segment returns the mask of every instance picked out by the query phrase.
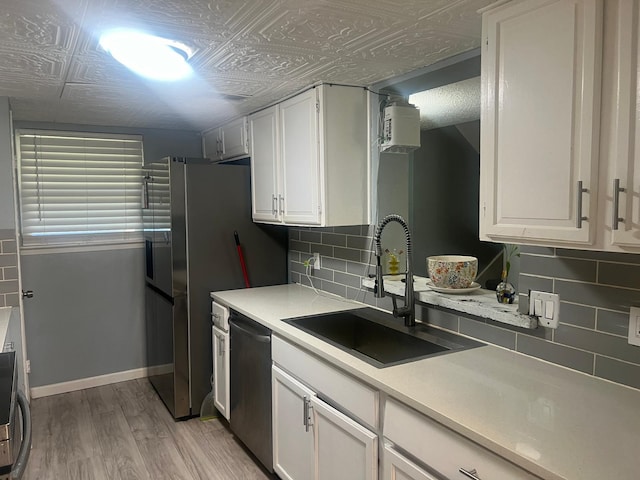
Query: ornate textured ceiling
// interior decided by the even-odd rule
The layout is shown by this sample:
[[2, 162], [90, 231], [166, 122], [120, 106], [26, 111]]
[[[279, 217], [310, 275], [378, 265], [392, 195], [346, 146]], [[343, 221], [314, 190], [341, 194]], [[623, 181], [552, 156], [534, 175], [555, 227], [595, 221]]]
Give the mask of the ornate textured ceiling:
[[[359, 85], [370, 85], [417, 69], [480, 45], [481, 21], [477, 11], [494, 0], [0, 0], [0, 95], [10, 97], [14, 119], [66, 123], [204, 130], [242, 114], [249, 113], [319, 81]], [[196, 51], [190, 62], [197, 73], [192, 79], [173, 84], [145, 81], [135, 76], [98, 47], [98, 37], [102, 31], [116, 27], [133, 27], [184, 43]]]

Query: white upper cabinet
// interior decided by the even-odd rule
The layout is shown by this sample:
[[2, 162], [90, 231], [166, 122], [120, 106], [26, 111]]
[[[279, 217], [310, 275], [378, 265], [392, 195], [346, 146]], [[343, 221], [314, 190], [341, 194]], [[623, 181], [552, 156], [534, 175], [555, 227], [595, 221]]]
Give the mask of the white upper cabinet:
[[481, 150], [480, 235], [484, 240], [550, 244], [593, 245], [597, 226], [597, 209], [603, 12], [603, 2], [596, 0], [525, 0], [507, 3], [485, 12], [483, 19]]
[[369, 220], [369, 168], [367, 95], [363, 88], [328, 85], [321, 85], [248, 117], [251, 142], [253, 221], [292, 225], [331, 226], [367, 224]]
[[603, 60], [603, 124], [602, 131], [603, 155], [609, 160], [602, 165], [600, 190], [607, 193], [603, 196], [601, 213], [605, 226], [604, 244], [606, 249], [637, 252], [640, 245], [640, 144], [640, 100], [639, 96], [640, 82], [638, 75], [640, 64], [639, 2], [635, 0], [607, 1], [605, 15], [605, 52]]
[[318, 126], [319, 106], [316, 89], [312, 89], [280, 104], [280, 130], [281, 160], [280, 171], [282, 179], [280, 198], [282, 202], [282, 218], [285, 224], [304, 224], [317, 225], [321, 224], [320, 193], [324, 179], [321, 174], [319, 162], [320, 151], [318, 140], [319, 131]]
[[203, 151], [205, 157], [220, 161], [243, 158], [249, 156], [248, 128], [247, 117], [242, 117], [222, 126], [209, 131], [203, 134]]
[[274, 106], [249, 116], [249, 131], [251, 150], [252, 205], [252, 215], [254, 221], [277, 222], [281, 219], [277, 193], [278, 189], [277, 171], [278, 167], [278, 106]]

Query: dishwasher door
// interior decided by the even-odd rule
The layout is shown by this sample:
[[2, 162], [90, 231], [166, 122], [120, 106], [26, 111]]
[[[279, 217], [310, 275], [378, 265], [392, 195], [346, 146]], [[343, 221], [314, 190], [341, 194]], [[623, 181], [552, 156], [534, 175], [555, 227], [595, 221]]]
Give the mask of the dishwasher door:
[[271, 377], [271, 330], [236, 312], [232, 312], [229, 322], [230, 341], [230, 427], [233, 432], [270, 472], [273, 472]]

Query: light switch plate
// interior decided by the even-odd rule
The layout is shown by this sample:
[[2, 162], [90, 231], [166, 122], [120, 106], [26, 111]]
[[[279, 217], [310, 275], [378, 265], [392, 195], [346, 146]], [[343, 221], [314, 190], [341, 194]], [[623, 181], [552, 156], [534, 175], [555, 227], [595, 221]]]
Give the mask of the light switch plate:
[[546, 292], [534, 291], [533, 290], [529, 292], [529, 303], [530, 307], [529, 314], [538, 317], [539, 324], [546, 327], [554, 329], [558, 327], [560, 308], [559, 295]]
[[631, 307], [629, 317], [628, 343], [633, 345], [640, 346], [640, 307]]

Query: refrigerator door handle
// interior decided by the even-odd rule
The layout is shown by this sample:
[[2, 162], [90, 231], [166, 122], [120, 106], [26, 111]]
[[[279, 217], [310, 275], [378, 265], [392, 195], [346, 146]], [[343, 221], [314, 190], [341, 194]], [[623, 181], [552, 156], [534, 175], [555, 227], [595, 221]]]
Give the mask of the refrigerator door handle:
[[143, 209], [149, 209], [149, 188], [148, 184], [151, 179], [151, 175], [147, 174], [143, 177], [142, 208]]

